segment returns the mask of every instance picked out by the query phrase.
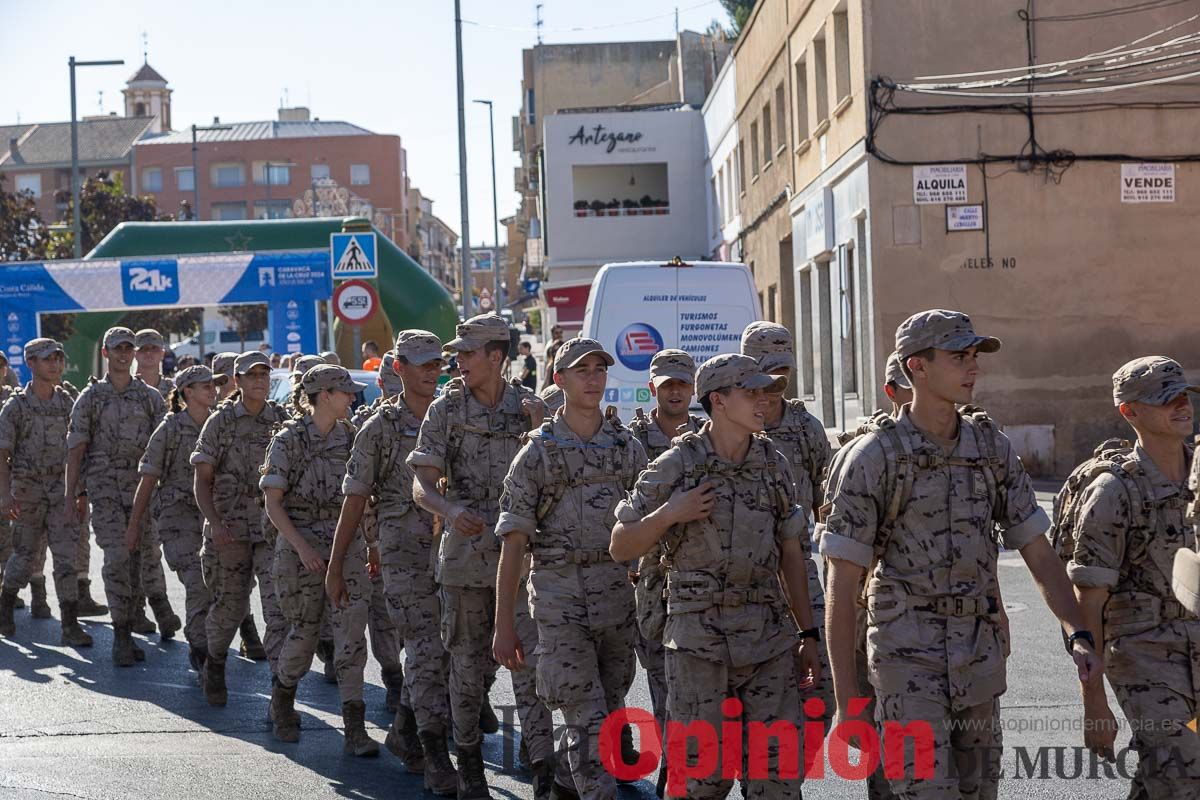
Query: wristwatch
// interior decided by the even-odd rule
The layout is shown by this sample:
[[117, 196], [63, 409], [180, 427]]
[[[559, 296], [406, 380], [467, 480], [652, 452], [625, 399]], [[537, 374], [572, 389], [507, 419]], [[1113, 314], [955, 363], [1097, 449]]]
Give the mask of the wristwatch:
[[820, 641], [820, 631], [818, 627], [811, 627], [813, 628], [803, 629], [799, 632], [799, 639], [812, 639], [818, 642]]
[[1094, 636], [1089, 630], [1078, 630], [1068, 636], [1066, 643], [1069, 653], [1076, 640], [1084, 640], [1095, 652], [1096, 646]]

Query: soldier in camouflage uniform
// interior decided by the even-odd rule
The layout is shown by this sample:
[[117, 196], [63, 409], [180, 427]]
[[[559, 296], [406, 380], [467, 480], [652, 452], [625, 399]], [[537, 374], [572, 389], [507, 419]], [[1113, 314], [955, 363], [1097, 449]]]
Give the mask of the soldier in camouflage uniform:
[[[674, 438], [684, 432], [698, 432], [704, 421], [688, 412], [694, 392], [695, 364], [691, 356], [682, 350], [664, 349], [655, 354], [650, 365], [650, 390], [658, 404], [647, 414], [638, 408], [628, 428], [641, 442], [649, 461], [653, 461], [669, 449]], [[665, 653], [660, 637], [647, 636], [638, 631], [637, 655], [646, 672], [654, 714], [660, 726], [665, 730], [667, 692], [665, 666]], [[662, 568], [653, 551], [638, 562], [638, 571], [631, 576], [635, 583], [645, 576], [648, 582], [659, 575]], [[661, 769], [658, 780], [657, 793], [661, 797], [665, 788], [666, 771]]]
[[[1139, 761], [1129, 798], [1200, 798], [1200, 739], [1184, 725], [1198, 715], [1195, 666], [1200, 660], [1200, 618], [1177, 602], [1172, 592], [1171, 578], [1177, 550], [1196, 551], [1196, 533], [1193, 528], [1197, 464], [1190, 441], [1194, 425], [1190, 394], [1200, 390], [1186, 380], [1179, 363], [1161, 356], [1136, 358], [1113, 375], [1113, 399], [1121, 415], [1137, 434], [1137, 443], [1122, 467], [1101, 471], [1084, 490], [1074, 530], [1074, 554], [1067, 571], [1079, 594], [1087, 625], [1105, 656], [1105, 669], [1126, 720], [1137, 723], [1132, 739]], [[1111, 761], [1116, 727], [1100, 676], [1085, 687], [1086, 744]], [[1191, 489], [1187, 484], [1189, 469], [1193, 478]]]
[[13, 394], [0, 411], [0, 518], [13, 520], [14, 552], [7, 561], [0, 600], [0, 635], [14, 635], [13, 611], [17, 593], [28, 579], [39, 553], [44, 553], [48, 539], [53, 556], [53, 573], [62, 622], [61, 644], [76, 647], [92, 646], [92, 638], [78, 625], [77, 588], [75, 559], [78, 542], [77, 529], [67, 524], [62, 467], [66, 460], [67, 425], [73, 403], [67, 393], [59, 385], [66, 359], [60, 342], [39, 337], [24, 345], [24, 358], [34, 378], [29, 385]]
[[[78, 578], [78, 612], [79, 617], [102, 616], [107, 615], [109, 610], [107, 606], [96, 602], [90, 595], [90, 566], [91, 544], [89, 513], [85, 486], [82, 480], [77, 488], [75, 501], [76, 515], [78, 519], [79, 539], [75, 558]], [[78, 398], [79, 389], [64, 379], [61, 384], [73, 403]]]
[[561, 389], [555, 385], [551, 385], [544, 388], [539, 394], [546, 406], [548, 413], [552, 415], [565, 405], [565, 396]]
[[289, 623], [288, 634], [277, 662], [269, 713], [275, 737], [283, 742], [298, 742], [300, 721], [294, 705], [297, 684], [311, 666], [323, 617], [332, 615], [336, 666], [345, 732], [344, 752], [358, 756], [377, 756], [379, 746], [366, 734], [363, 675], [366, 659], [365, 631], [370, 589], [366, 571], [366, 547], [361, 538], [355, 538], [342, 566], [346, 588], [343, 606], [333, 606], [325, 596], [325, 574], [341, 504], [341, 488], [355, 431], [347, 418], [354, 395], [366, 386], [352, 380], [347, 369], [327, 364], [307, 370], [301, 382], [307, 415], [287, 421], [270, 440], [261, 470], [260, 487], [264, 493], [266, 511], [278, 533], [273, 570], [280, 605]]
[[[546, 406], [529, 389], [504, 382], [501, 371], [510, 344], [508, 324], [497, 314], [476, 315], [457, 327], [457, 336], [444, 347], [457, 355], [461, 378], [450, 382], [430, 407], [407, 463], [415, 469], [414, 500], [423, 508], [447, 521], [440, 540], [436, 577], [440, 585], [442, 642], [450, 654], [449, 686], [454, 736], [458, 758], [458, 798], [490, 798], [484, 774], [479, 724], [488, 678], [493, 673], [492, 642], [496, 575], [500, 547], [493, 529], [499, 514], [499, 497], [504, 477], [526, 431], [541, 424]], [[537, 698], [533, 676], [524, 671], [511, 675], [523, 736], [531, 763], [552, 757], [551, 720], [548, 710]], [[523, 593], [517, 601], [518, 631], [532, 628]], [[436, 487], [444, 475], [449, 481], [444, 498]]]
[[176, 384], [174, 380], [162, 374], [162, 365], [166, 351], [166, 342], [162, 334], [153, 329], [143, 329], [136, 332], [135, 339], [137, 368], [136, 375], [152, 388], [158, 391], [165, 401]]
[[206, 584], [213, 596], [206, 622], [208, 653], [202, 674], [205, 694], [210, 705], [225, 705], [227, 698], [224, 673], [227, 651], [235, 632], [246, 618], [256, 575], [266, 624], [265, 646], [273, 672], [287, 630], [276, 596], [272, 575], [273, 545], [263, 527], [258, 486], [259, 472], [273, 430], [288, 418], [283, 408], [266, 400], [270, 382], [269, 360], [261, 351], [239, 355], [234, 367], [239, 399], [222, 402], [204, 424], [190, 461], [196, 468], [195, 491], [197, 504], [208, 523], [202, 559]]
[[[0, 580], [2, 580], [6, 568], [5, 566], [13, 553], [13, 537], [12, 520], [4, 515], [0, 520]], [[13, 393], [13, 387], [9, 386], [5, 380], [10, 369], [6, 353], [0, 352], [0, 409]], [[24, 602], [19, 597], [14, 600], [15, 608], [24, 608]]]
[[345, 497], [326, 580], [328, 594], [336, 605], [344, 600], [343, 555], [360, 520], [364, 520], [371, 502], [377, 521], [380, 563], [388, 608], [404, 641], [406, 702], [399, 707], [384, 745], [404, 761], [408, 771], [424, 775], [424, 788], [442, 796], [454, 796], [458, 780], [446, 746], [450, 723], [446, 676], [450, 661], [440, 637], [440, 605], [433, 571], [433, 516], [412, 502], [413, 471], [404, 461], [415, 445], [421, 422], [435, 394], [443, 361], [441, 340], [426, 330], [405, 330], [398, 333], [395, 350], [386, 353], [379, 371], [395, 370], [388, 361], [398, 364], [402, 392], [381, 402], [376, 412], [364, 420], [355, 439], [343, 486]]
[[[647, 460], [641, 444], [614, 417], [606, 419], [600, 410], [609, 366], [615, 361], [595, 339], [576, 338], [564, 341], [554, 361], [554, 380], [568, 398], [563, 411], [532, 434], [511, 465], [505, 480], [496, 534], [504, 539], [498, 574], [494, 650], [496, 661], [513, 671], [525, 670], [524, 653], [536, 645], [540, 652], [536, 669], [538, 695], [550, 709], [562, 711], [566, 724], [560, 745], [570, 769], [560, 769], [556, 782], [587, 800], [616, 797], [616, 780], [602, 766], [599, 754], [600, 729], [607, 715], [622, 707], [636, 670], [634, 596], [625, 565], [614, 561], [607, 550], [617, 502], [630, 490]], [[525, 549], [532, 553], [530, 608], [537, 625], [537, 640], [525, 641], [515, 632], [515, 603], [524, 574]]]
[[[784, 379], [764, 374], [753, 358], [728, 353], [709, 360], [696, 373], [697, 395], [711, 419], [698, 433], [684, 434], [640, 476], [630, 496], [618, 506], [610, 547], [612, 557], [625, 561], [657, 551], [667, 572], [666, 616], [661, 635], [665, 648], [670, 723], [704, 722], [721, 731], [723, 702], [732, 697], [741, 704], [742, 723], [795, 720], [798, 707], [797, 657], [804, 674], [820, 673], [815, 649], [800, 643], [816, 634], [809, 602], [803, 545], [808, 511], [796, 503], [798, 481], [807, 481], [807, 475], [793, 476], [792, 465], [761, 432], [771, 394]], [[685, 779], [669, 758], [667, 790], [671, 797], [721, 798], [731, 791], [730, 764], [706, 777]], [[769, 755], [766, 773], [748, 779], [748, 795], [766, 798], [801, 797], [801, 775], [780, 764], [777, 751]]]
[[933, 775], [917, 775], [907, 762], [902, 776], [889, 780], [899, 798], [996, 798], [999, 770], [999, 697], [1006, 689], [1004, 633], [996, 594], [998, 542], [1021, 553], [1051, 610], [1075, 637], [1072, 653], [1081, 680], [1100, 672], [1100, 662], [1086, 640], [1082, 617], [1060, 559], [1043, 535], [1050, 523], [1036, 502], [1031, 482], [1008, 440], [983, 413], [960, 414], [956, 405], [970, 403], [978, 370], [977, 353], [999, 350], [1000, 340], [977, 335], [965, 314], [935, 309], [912, 316], [896, 330], [896, 351], [914, 391], [913, 403], [856, 440], [830, 477], [819, 530], [820, 551], [829, 563], [829, 600], [826, 625], [839, 721], [847, 718], [855, 692], [856, 603], [865, 569], [872, 568], [867, 587], [867, 655], [869, 676], [877, 694], [876, 723], [928, 723], [934, 736]]
[[[131, 666], [145, 655], [131, 637], [138, 587], [149, 578], [143, 567], [156, 559], [152, 536], [143, 535], [138, 550], [131, 554], [124, 541], [137, 480], [137, 465], [152, 432], [166, 412], [162, 396], [129, 373], [134, 357], [134, 334], [126, 328], [117, 327], [107, 330], [102, 344], [109, 371], [102, 380], [91, 380], [72, 407], [67, 439], [66, 500], [74, 504], [82, 464], [86, 461], [86, 478], [93, 534], [104, 555], [103, 578], [114, 625], [113, 658], [117, 666]], [[72, 523], [75, 510], [73, 506], [67, 510]], [[161, 604], [154, 607], [157, 616], [163, 608]]]
[[[801, 399], [785, 399], [783, 393], [796, 368], [791, 334], [784, 326], [762, 321], [752, 323], [744, 330], [741, 339], [741, 353], [756, 359], [764, 373], [784, 377], [783, 386], [770, 401], [766, 418], [765, 432], [788, 459], [798, 480], [804, 478], [796, 487], [799, 504], [806, 509], [815, 509], [821, 497], [821, 487], [832, 450], [822, 422], [809, 412]], [[824, 590], [816, 562], [812, 557], [811, 539], [807, 535], [803, 540], [806, 556], [809, 594], [818, 628], [822, 628], [824, 616]], [[819, 698], [825, 708], [821, 717], [828, 725], [835, 707], [831, 681], [826, 680], [801, 689], [800, 700], [802, 704], [809, 698]], [[822, 636], [813, 643], [820, 657], [823, 674], [829, 675], [828, 657]]]
[[230, 352], [217, 353], [213, 360], [211, 369], [214, 376], [214, 383], [218, 390], [217, 402], [222, 403], [232, 395], [236, 389], [236, 383], [234, 379], [234, 366], [238, 353]]
[[135, 496], [126, 538], [131, 550], [136, 549], [144, 515], [154, 500], [153, 526], [170, 567], [184, 586], [186, 623], [184, 633], [190, 647], [189, 660], [198, 673], [208, 655], [205, 623], [212, 596], [204, 582], [200, 553], [203, 545], [202, 516], [195, 502], [193, 468], [190, 458], [203, 425], [216, 403], [216, 390], [210, 370], [202, 365], [183, 369], [175, 378], [175, 386], [168, 398], [170, 411], [152, 435], [139, 464], [140, 482]]

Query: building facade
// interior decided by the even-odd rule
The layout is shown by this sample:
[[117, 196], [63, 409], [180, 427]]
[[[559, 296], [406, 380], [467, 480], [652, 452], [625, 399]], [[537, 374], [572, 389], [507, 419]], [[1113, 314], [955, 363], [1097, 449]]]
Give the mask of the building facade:
[[706, 151], [706, 170], [705, 177], [709, 187], [708, 218], [708, 256], [714, 260], [741, 261], [740, 235], [740, 177], [738, 173], [738, 151], [739, 131], [737, 118], [736, 87], [736, 60], [730, 57], [725, 62], [702, 109]]

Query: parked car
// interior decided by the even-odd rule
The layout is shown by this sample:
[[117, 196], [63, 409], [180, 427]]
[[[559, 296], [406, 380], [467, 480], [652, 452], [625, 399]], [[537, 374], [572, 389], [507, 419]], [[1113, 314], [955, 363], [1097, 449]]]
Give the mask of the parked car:
[[[366, 385], [366, 389], [358, 393], [352, 406], [352, 411], [363, 405], [370, 405], [383, 393], [377, 382], [377, 373], [363, 370], [349, 370], [353, 380]], [[286, 369], [273, 369], [270, 374], [270, 386], [268, 398], [283, 405], [290, 397], [293, 387], [290, 379], [291, 371]]]

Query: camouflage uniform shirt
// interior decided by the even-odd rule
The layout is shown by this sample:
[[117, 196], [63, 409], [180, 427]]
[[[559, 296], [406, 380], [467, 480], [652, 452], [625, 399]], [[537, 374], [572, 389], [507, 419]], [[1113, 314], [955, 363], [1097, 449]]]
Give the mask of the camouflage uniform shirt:
[[49, 478], [62, 479], [67, 450], [66, 444], [68, 420], [72, 410], [73, 401], [64, 389], [55, 386], [53, 396], [47, 401], [40, 400], [30, 388], [11, 393], [0, 411], [0, 450], [7, 450], [11, 457], [11, 475], [14, 482], [27, 481], [41, 485]]
[[327, 434], [322, 434], [310, 414], [284, 424], [272, 438], [265, 454], [259, 485], [261, 489], [279, 489], [284, 491], [283, 506], [295, 527], [318, 531], [318, 542], [327, 548], [332, 544], [333, 526], [314, 523], [337, 521], [341, 507], [341, 487], [346, 474], [346, 466], [355, 431], [347, 420], [338, 420]]
[[166, 412], [161, 395], [134, 376], [124, 391], [117, 391], [108, 377], [88, 383], [74, 403], [68, 428], [67, 445], [69, 450], [86, 443], [86, 480], [92, 501], [100, 498], [131, 502], [128, 488], [116, 484], [121, 478], [135, 478], [138, 464], [153, 431]]
[[194, 478], [194, 468], [189, 461], [200, 433], [200, 427], [185, 410], [169, 413], [152, 434], [139, 464], [138, 474], [152, 476], [158, 479], [158, 487], [155, 493], [154, 507], [158, 515], [180, 508], [198, 511], [193, 490]]

